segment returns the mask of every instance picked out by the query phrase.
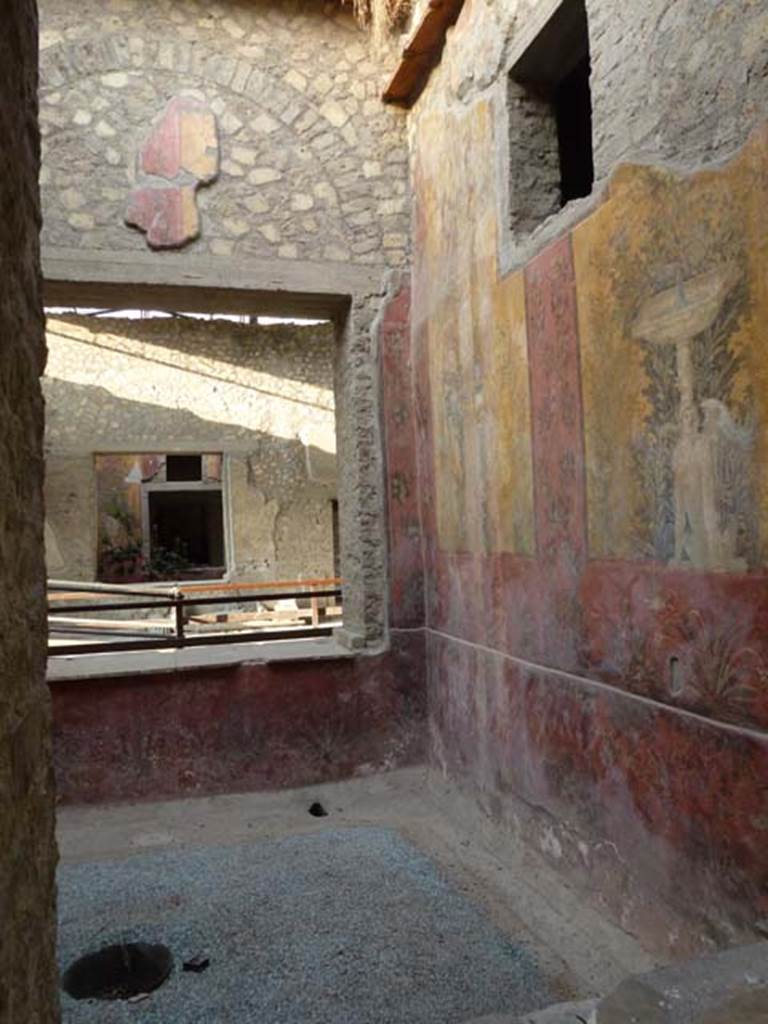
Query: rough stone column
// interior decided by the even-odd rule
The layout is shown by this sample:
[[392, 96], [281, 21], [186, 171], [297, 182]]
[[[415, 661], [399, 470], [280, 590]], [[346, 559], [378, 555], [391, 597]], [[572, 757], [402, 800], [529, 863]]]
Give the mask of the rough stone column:
[[45, 681], [45, 572], [43, 550], [42, 455], [43, 409], [39, 383], [45, 356], [39, 277], [39, 235], [37, 92], [37, 15], [34, 0], [11, 0], [3, 6], [3, 25], [0, 34], [0, 252], [0, 1023], [7, 1024], [48, 1024], [58, 1019], [57, 978], [55, 963], [54, 802], [48, 696]]
[[342, 574], [346, 582], [344, 589], [344, 629], [338, 639], [350, 646], [378, 647], [386, 639], [386, 552], [380, 390], [378, 367], [378, 333], [385, 292], [384, 286], [379, 294], [355, 297], [344, 324], [340, 325], [336, 367], [337, 462]]

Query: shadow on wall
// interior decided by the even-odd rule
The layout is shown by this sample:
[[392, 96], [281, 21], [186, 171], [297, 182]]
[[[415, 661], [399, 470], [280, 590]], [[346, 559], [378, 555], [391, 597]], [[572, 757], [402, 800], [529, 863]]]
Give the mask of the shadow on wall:
[[[335, 457], [324, 452], [326, 474], [320, 482], [312, 478], [311, 451], [298, 438], [288, 439], [203, 418], [188, 411], [119, 398], [104, 388], [47, 378], [43, 381], [48, 419], [48, 473], [47, 496], [49, 550], [58, 549], [64, 560], [55, 574], [76, 579], [93, 577], [92, 558], [105, 531], [98, 526], [113, 504], [120, 504], [126, 487], [97, 488], [93, 453], [131, 446], [133, 451], [196, 450], [229, 453], [228, 492], [232, 518], [231, 555], [237, 575], [320, 575], [333, 573], [333, 545], [330, 501], [336, 497], [336, 483], [326, 463]], [[68, 426], [77, 421], [77, 437], [68, 436]]]
[[[243, 373], [252, 373], [332, 391], [335, 348], [335, 326], [329, 322], [307, 325], [279, 324], [270, 327], [224, 321], [197, 321], [193, 319], [159, 318], [150, 320], [85, 317], [59, 318], [48, 318], [46, 334], [50, 338], [93, 346], [96, 357], [103, 358], [120, 353], [159, 366], [179, 367], [180, 361], [173, 355], [181, 356], [184, 368], [214, 380], [242, 382]], [[146, 345], [163, 349], [163, 355], [150, 349], [151, 355], [138, 350]], [[201, 361], [193, 368], [187, 366], [187, 360]], [[224, 370], [232, 366], [236, 372], [231, 377]]]
[[[76, 383], [46, 376], [42, 381], [46, 404], [46, 434], [47, 450], [52, 453], [123, 450], [128, 446], [137, 451], [162, 451], [167, 447], [183, 445], [187, 450], [213, 451], [235, 445], [238, 451], [255, 453], [265, 462], [305, 465], [304, 444], [297, 438], [291, 439], [265, 431], [234, 425], [231, 421], [204, 418], [186, 409], [171, 407], [162, 403], [160, 395], [158, 404], [127, 399], [115, 395], [105, 387]], [[272, 475], [276, 485], [279, 477]]]

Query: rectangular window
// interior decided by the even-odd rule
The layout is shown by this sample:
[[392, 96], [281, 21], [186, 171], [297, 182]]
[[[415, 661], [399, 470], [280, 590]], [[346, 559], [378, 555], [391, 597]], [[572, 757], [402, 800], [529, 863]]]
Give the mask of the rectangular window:
[[179, 573], [200, 573], [202, 569], [211, 571], [201, 573], [211, 578], [223, 575], [224, 569], [224, 539], [222, 497], [221, 490], [179, 490], [149, 491], [148, 498], [150, 545], [150, 557], [157, 575], [173, 576]]
[[588, 23], [584, 0], [564, 0], [533, 42], [510, 70], [508, 81], [508, 116], [510, 163], [510, 214], [512, 231], [518, 235], [528, 234], [570, 201], [590, 194], [594, 180]]
[[107, 582], [167, 581], [222, 578], [226, 572], [227, 562], [221, 453], [166, 455], [151, 453], [116, 453], [95, 456], [95, 469], [97, 489], [98, 551], [98, 579]]
[[166, 455], [166, 481], [171, 482], [198, 481], [202, 480], [202, 455], [187, 455]]

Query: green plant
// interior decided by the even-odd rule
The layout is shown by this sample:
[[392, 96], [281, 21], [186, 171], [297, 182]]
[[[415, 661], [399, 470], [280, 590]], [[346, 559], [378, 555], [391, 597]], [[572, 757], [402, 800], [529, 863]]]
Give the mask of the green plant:
[[182, 572], [190, 568], [191, 563], [184, 553], [182, 542], [177, 538], [173, 548], [168, 548], [161, 545], [153, 544], [147, 570], [149, 578], [156, 580], [172, 579], [176, 577]]

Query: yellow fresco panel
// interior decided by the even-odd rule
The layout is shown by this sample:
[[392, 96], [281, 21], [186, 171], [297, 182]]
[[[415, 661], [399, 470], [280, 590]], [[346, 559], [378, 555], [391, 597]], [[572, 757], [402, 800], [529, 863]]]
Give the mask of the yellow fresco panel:
[[[442, 551], [533, 553], [533, 526], [530, 413], [523, 277], [519, 273], [499, 283], [496, 256], [498, 230], [494, 172], [492, 120], [488, 104], [481, 104], [466, 112], [422, 120], [417, 172], [421, 202], [417, 223], [422, 263], [415, 270], [416, 291], [427, 314], [433, 425], [437, 531]], [[457, 193], [467, 200], [457, 216], [455, 202]], [[452, 122], [446, 131], [445, 117]]]
[[524, 277], [521, 271], [498, 283], [493, 296], [491, 359], [486, 378], [491, 417], [496, 426], [491, 447], [492, 455], [493, 506], [495, 525], [494, 551], [533, 555], [534, 546], [531, 416], [525, 309]]
[[685, 177], [664, 169], [626, 165], [616, 173], [603, 206], [572, 232], [578, 297], [587, 474], [589, 549], [592, 558], [648, 559], [696, 569], [738, 571], [765, 564], [768, 553], [768, 490], [765, 471], [768, 448], [768, 367], [765, 326], [768, 322], [768, 154], [764, 129], [726, 167]]

